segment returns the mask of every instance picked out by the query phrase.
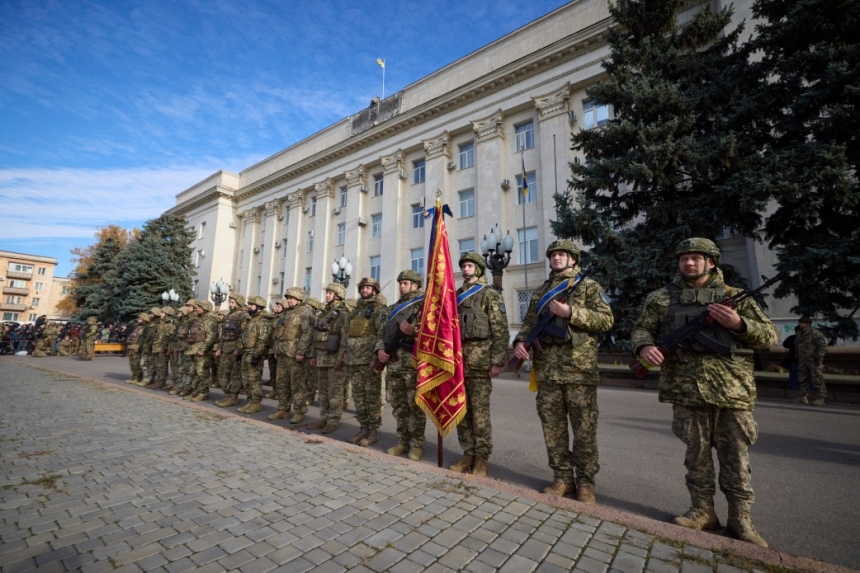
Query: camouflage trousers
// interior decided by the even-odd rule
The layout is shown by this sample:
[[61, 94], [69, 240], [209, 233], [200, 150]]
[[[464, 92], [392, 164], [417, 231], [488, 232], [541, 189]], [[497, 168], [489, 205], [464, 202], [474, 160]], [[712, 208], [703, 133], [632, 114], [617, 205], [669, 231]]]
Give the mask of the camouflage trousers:
[[66, 357], [74, 354], [74, 350], [73, 343], [64, 341], [60, 345], [58, 349], [57, 355]]
[[687, 469], [686, 481], [693, 507], [712, 507], [715, 493], [715, 471], [711, 448], [716, 449], [720, 468], [719, 479], [720, 490], [726, 495], [729, 506], [748, 511], [754, 501], [748, 450], [758, 437], [758, 428], [751, 411], [727, 409], [711, 406], [694, 407], [673, 405], [672, 432], [687, 445], [684, 465]]
[[208, 353], [207, 356], [207, 367], [209, 375], [209, 385], [212, 386], [219, 385], [219, 381], [218, 370], [220, 362], [217, 357], [214, 356], [214, 353]]
[[804, 396], [808, 394], [811, 382], [819, 398], [825, 398], [827, 393], [824, 378], [823, 367], [823, 363], [810, 360], [800, 360], [798, 366], [798, 388], [800, 395]]
[[291, 406], [295, 413], [303, 414], [307, 412], [307, 389], [308, 367], [305, 361], [297, 362], [295, 358], [281, 355], [277, 360], [277, 364], [274, 384], [279, 410], [290, 411]]
[[81, 345], [80, 358], [82, 360], [92, 360], [95, 352], [95, 341], [88, 340]]
[[141, 369], [142, 377], [140, 380], [148, 384], [152, 382], [155, 374], [155, 365], [154, 356], [150, 353], [141, 353]]
[[188, 360], [189, 385], [191, 393], [195, 395], [199, 394], [208, 395], [210, 378], [209, 367], [210, 358], [208, 355], [192, 354], [187, 356]]
[[465, 416], [457, 427], [458, 442], [464, 454], [484, 459], [488, 459], [493, 450], [492, 429], [490, 415], [490, 396], [492, 389], [492, 382], [487, 371], [481, 372], [471, 371], [465, 378], [467, 404]]
[[33, 357], [44, 357], [52, 355], [53, 347], [53, 340], [40, 339], [35, 343], [35, 347], [33, 353]]
[[155, 378], [155, 383], [166, 383], [168, 375], [169, 362], [170, 356], [168, 352], [163, 352], [153, 355], [154, 362]]
[[128, 350], [129, 367], [131, 372], [132, 380], [138, 381], [142, 380], [143, 374], [141, 366], [141, 353], [137, 350]]
[[342, 415], [344, 396], [344, 389], [346, 378], [346, 373], [345, 369], [338, 371], [331, 367], [317, 367], [318, 377], [319, 401], [319, 415], [321, 420], [325, 420], [329, 423], [338, 424]]
[[396, 423], [396, 431], [398, 442], [411, 448], [423, 448], [425, 443], [424, 433], [426, 424], [426, 417], [423, 410], [416, 404], [416, 387], [417, 371], [411, 365], [411, 354], [407, 352], [401, 352], [399, 356], [389, 362], [386, 368], [387, 373], [386, 380], [391, 392], [391, 403]]
[[355, 406], [360, 427], [376, 431], [381, 426], [382, 390], [382, 381], [380, 375], [375, 373], [365, 362], [361, 364], [352, 364], [348, 366], [348, 377], [352, 385], [352, 396]]
[[250, 363], [254, 353], [250, 350], [242, 354], [241, 367], [241, 371], [242, 385], [248, 399], [249, 403], [256, 403], [258, 404], [262, 402], [262, 382], [263, 362], [261, 359], [257, 365]]
[[[595, 485], [595, 477], [599, 470], [597, 440], [598, 405], [597, 400], [597, 387], [574, 384], [559, 384], [555, 382], [539, 379], [536, 402], [537, 410], [541, 423], [550, 467], [553, 471], [555, 480], [571, 485]], [[573, 435], [573, 443], [571, 449], [568, 422]]]
[[190, 375], [190, 357], [182, 352], [180, 352], [177, 357], [177, 369], [174, 382], [174, 387], [180, 390], [186, 390], [190, 392], [192, 389]]
[[238, 397], [242, 390], [241, 363], [241, 359], [237, 360], [237, 355], [234, 350], [224, 350], [218, 358], [218, 379], [220, 387], [223, 389], [225, 396]]
[[172, 350], [168, 352], [169, 358], [169, 372], [168, 377], [174, 385], [178, 378], [178, 360], [179, 362], [178, 353]]

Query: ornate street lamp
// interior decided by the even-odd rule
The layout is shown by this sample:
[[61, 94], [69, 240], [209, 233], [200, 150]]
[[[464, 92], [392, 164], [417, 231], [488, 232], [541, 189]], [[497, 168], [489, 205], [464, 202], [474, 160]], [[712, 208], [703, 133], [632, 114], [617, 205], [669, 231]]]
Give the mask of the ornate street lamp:
[[179, 301], [179, 296], [172, 287], [169, 291], [166, 291], [161, 294], [161, 298], [163, 301], [165, 306], [172, 306]]
[[497, 224], [482, 241], [480, 247], [488, 268], [492, 271], [493, 279], [493, 287], [500, 292], [502, 291], [502, 282], [503, 272], [510, 262], [510, 258], [513, 247], [514, 241], [509, 231], [503, 238]]
[[220, 306], [228, 297], [231, 287], [223, 282], [223, 280], [220, 280], [216, 283], [211, 283], [210, 290], [211, 296], [216, 308]]
[[334, 261], [331, 267], [331, 271], [334, 282], [341, 284], [345, 287], [344, 288], [348, 287], [353, 270], [351, 263], [343, 256], [338, 260]]

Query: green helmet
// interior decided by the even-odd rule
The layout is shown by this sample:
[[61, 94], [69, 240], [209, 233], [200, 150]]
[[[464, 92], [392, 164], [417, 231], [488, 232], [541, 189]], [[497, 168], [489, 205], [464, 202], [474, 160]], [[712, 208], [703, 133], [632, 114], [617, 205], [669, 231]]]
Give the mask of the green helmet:
[[407, 280], [417, 284], [420, 289], [423, 285], [423, 280], [420, 274], [413, 270], [404, 270], [398, 275], [397, 280], [398, 283], [402, 281]]
[[292, 287], [287, 289], [284, 294], [284, 297], [290, 297], [302, 302], [306, 299], [306, 294], [304, 290], [300, 288], [296, 287]]
[[551, 253], [554, 251], [561, 251], [569, 253], [572, 256], [579, 262], [580, 256], [580, 251], [572, 241], [565, 239], [558, 239], [549, 244], [546, 251], [546, 258], [549, 258]]
[[214, 308], [211, 302], [205, 300], [203, 301], [198, 301], [196, 304], [197, 307], [201, 309], [205, 312], [211, 312]]
[[233, 299], [237, 304], [237, 306], [242, 307], [244, 307], [246, 303], [245, 298], [244, 296], [239, 293], [233, 293], [229, 295], [229, 299]]
[[173, 316], [175, 315], [175, 311], [172, 307], [166, 306], [161, 308], [161, 312], [167, 315], [168, 316]]
[[162, 311], [160, 307], [152, 307], [149, 311], [149, 313], [155, 316], [159, 316], [160, 315]]
[[682, 254], [693, 253], [700, 253], [705, 255], [714, 259], [716, 266], [720, 266], [721, 256], [720, 250], [714, 242], [706, 238], [695, 237], [681, 241], [676, 248], [675, 253], [675, 258], [679, 258]]
[[381, 291], [381, 287], [378, 281], [374, 280], [375, 279], [369, 277], [365, 277], [359, 282], [358, 287], [359, 291], [363, 286], [370, 286], [378, 295]]
[[475, 252], [468, 252], [461, 257], [458, 263], [458, 267], [462, 268], [463, 263], [467, 261], [475, 263], [476, 268], [476, 276], [480, 277], [486, 274], [486, 262], [482, 256]]
[[320, 311], [325, 309], [325, 305], [320, 301], [315, 298], [311, 297], [307, 299], [307, 304], [316, 310]]
[[337, 297], [341, 300], [344, 300], [346, 297], [346, 290], [343, 285], [338, 283], [332, 282], [326, 288], [327, 291], [331, 291]]
[[267, 306], [266, 300], [262, 297], [258, 296], [253, 296], [248, 299], [248, 305], [252, 304], [256, 306], [258, 310], [264, 310]]

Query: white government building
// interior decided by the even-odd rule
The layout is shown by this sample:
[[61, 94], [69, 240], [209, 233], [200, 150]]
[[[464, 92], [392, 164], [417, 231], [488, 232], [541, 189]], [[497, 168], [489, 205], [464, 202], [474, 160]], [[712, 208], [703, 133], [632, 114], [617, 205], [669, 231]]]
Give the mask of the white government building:
[[[345, 257], [353, 269], [347, 296], [357, 296], [355, 286], [366, 275], [379, 280], [390, 303], [398, 298], [396, 276], [403, 268], [425, 272], [430, 229], [420, 212], [433, 204], [438, 190], [455, 215], [446, 219], [453, 257], [479, 248], [491, 229], [513, 236], [513, 252], [502, 282], [511, 330], [517, 330], [532, 289], [540, 285], [549, 273], [543, 251], [554, 238], [548, 221], [555, 218], [554, 192], [566, 189], [570, 162], [582, 160], [569, 148], [571, 132], [595, 128], [610, 118], [613, 110], [590, 103], [585, 89], [606, 76], [600, 62], [608, 56], [607, 35], [611, 23], [606, 0], [573, 1], [385, 98], [237, 174], [221, 171], [177, 195], [177, 204], [169, 212], [185, 216], [198, 233], [193, 252], [198, 297], [205, 297], [212, 282], [222, 280], [244, 296], [260, 295], [274, 301], [289, 287], [300, 286], [319, 299], [332, 278], [332, 263]], [[725, 262], [736, 265], [755, 287], [762, 273], [771, 276], [774, 256], [764, 245], [741, 236], [721, 239]], [[792, 300], [771, 300], [769, 312], [786, 337], [797, 321], [789, 312]], [[749, 0], [735, 1], [735, 23], [750, 18]], [[526, 198], [522, 192], [522, 161], [527, 173], [529, 192]]]

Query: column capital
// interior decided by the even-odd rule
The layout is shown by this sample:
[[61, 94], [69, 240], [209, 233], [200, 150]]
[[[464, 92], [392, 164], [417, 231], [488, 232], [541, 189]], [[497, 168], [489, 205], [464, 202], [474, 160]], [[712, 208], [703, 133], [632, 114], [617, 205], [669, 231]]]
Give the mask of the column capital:
[[304, 194], [300, 191], [295, 191], [295, 192], [288, 194], [286, 198], [287, 204], [290, 209], [301, 208], [305, 203], [305, 199]]
[[314, 184], [314, 188], [318, 199], [321, 198], [326, 197], [330, 198], [334, 196], [334, 188], [332, 180], [328, 178], [322, 182]]
[[402, 150], [397, 150], [394, 154], [381, 157], [381, 160], [384, 174], [399, 173], [403, 168], [403, 155]]
[[473, 130], [478, 142], [485, 141], [497, 137], [504, 139], [503, 120], [502, 110], [500, 109], [492, 115], [486, 118], [472, 121]]
[[274, 216], [280, 214], [282, 205], [280, 198], [270, 202], [265, 203], [264, 208], [267, 216]]
[[547, 95], [532, 97], [539, 115], [539, 120], [543, 121], [561, 114], [567, 114], [569, 110], [570, 88], [570, 84], [566, 83], [563, 88]]
[[446, 130], [443, 134], [433, 139], [427, 140], [423, 140], [424, 147], [427, 160], [438, 157], [443, 156], [447, 159], [451, 158], [449, 143], [449, 135]]
[[362, 186], [366, 184], [366, 173], [365, 169], [363, 165], [359, 165], [356, 169], [346, 172], [347, 185], [350, 187]]

